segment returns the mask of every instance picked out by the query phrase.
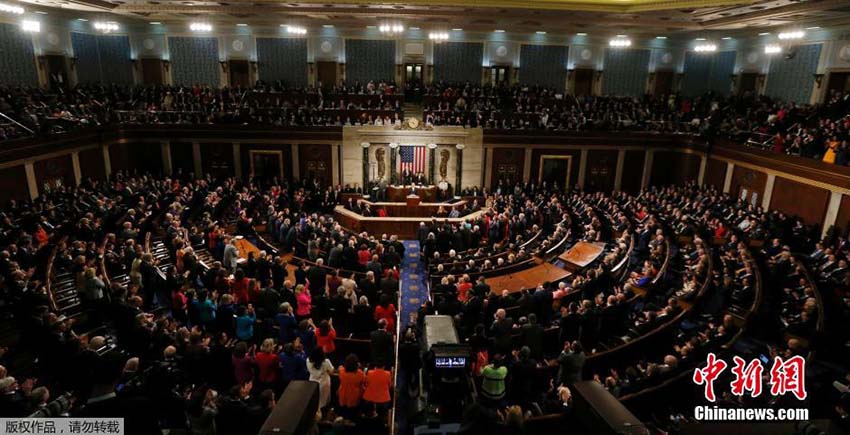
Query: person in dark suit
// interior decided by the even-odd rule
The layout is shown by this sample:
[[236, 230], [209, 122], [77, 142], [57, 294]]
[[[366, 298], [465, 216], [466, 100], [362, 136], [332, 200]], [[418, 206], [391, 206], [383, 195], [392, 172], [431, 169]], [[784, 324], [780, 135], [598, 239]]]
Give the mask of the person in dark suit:
[[394, 345], [393, 336], [386, 331], [387, 323], [386, 319], [380, 319], [378, 322], [378, 328], [370, 333], [370, 340], [372, 359], [376, 366], [382, 366], [387, 367], [393, 365], [394, 361]]
[[568, 385], [581, 381], [583, 369], [586, 358], [581, 343], [577, 341], [571, 343], [567, 341], [564, 345], [564, 349], [555, 362], [559, 367], [558, 375], [559, 385]]
[[522, 343], [529, 348], [531, 357], [535, 359], [539, 359], [543, 357], [543, 341], [544, 329], [538, 322], [536, 314], [532, 313], [528, 315], [528, 322], [520, 328], [521, 343]]
[[428, 227], [426, 226], [425, 222], [421, 222], [417, 230], [417, 239], [420, 243], [420, 249], [424, 249], [425, 243], [429, 233]]
[[94, 372], [95, 376], [91, 394], [87, 402], [76, 411], [72, 416], [82, 418], [106, 418], [111, 417], [124, 418], [124, 429], [126, 434], [135, 434], [146, 435], [162, 433], [155, 418], [150, 417], [155, 414], [149, 399], [141, 394], [133, 395], [119, 395], [116, 389], [116, 385], [122, 374], [124, 363], [120, 354], [111, 353], [104, 356], [100, 361], [99, 367]]
[[494, 315], [494, 320], [490, 328], [490, 333], [494, 341], [494, 347], [496, 352], [505, 355], [509, 355], [512, 347], [511, 339], [511, 335], [513, 328], [513, 319], [507, 316], [506, 312], [503, 308], [499, 308]]
[[473, 288], [473, 293], [479, 296], [484, 296], [489, 295], [491, 291], [491, 287], [485, 282], [485, 278], [483, 275], [479, 275], [476, 284]]

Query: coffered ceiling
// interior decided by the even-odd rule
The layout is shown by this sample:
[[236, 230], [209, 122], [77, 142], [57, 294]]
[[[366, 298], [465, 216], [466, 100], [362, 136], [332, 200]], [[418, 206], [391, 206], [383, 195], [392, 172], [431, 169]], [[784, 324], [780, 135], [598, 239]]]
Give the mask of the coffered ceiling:
[[499, 29], [509, 32], [546, 32], [552, 34], [594, 33], [606, 37], [620, 32], [635, 35], [688, 35], [711, 31], [736, 32], [740, 34], [753, 34], [773, 28], [779, 30], [792, 27], [850, 27], [850, 0], [598, 0], [407, 0], [396, 2], [378, 2], [366, 0], [329, 1], [293, 0], [289, 2], [266, 0], [195, 1], [189, 0], [25, 0], [29, 9], [60, 10], [70, 16], [78, 15], [85, 18], [124, 19], [170, 23], [203, 20], [219, 26], [243, 23], [252, 26], [277, 26], [281, 24], [295, 24], [311, 28], [333, 25], [337, 29], [360, 29], [389, 22], [420, 28], [425, 31], [461, 28], [465, 31], [490, 32]]

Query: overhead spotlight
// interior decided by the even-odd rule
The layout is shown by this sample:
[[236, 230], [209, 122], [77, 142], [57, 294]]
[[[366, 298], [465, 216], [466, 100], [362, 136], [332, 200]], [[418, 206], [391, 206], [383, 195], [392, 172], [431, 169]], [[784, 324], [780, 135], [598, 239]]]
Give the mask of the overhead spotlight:
[[93, 28], [103, 33], [109, 33], [114, 32], [119, 30], [119, 25], [114, 22], [96, 22], [93, 24]]
[[699, 44], [694, 47], [694, 51], [696, 52], [703, 53], [707, 53], [714, 52], [717, 50], [717, 46], [714, 44]]
[[404, 26], [396, 23], [397, 24], [383, 24], [378, 27], [380, 32], [386, 34], [399, 34], [404, 32]]
[[783, 40], [800, 39], [804, 37], [806, 32], [802, 31], [791, 31], [789, 32], [782, 32], [778, 34], [778, 39]]
[[284, 25], [285, 29], [288, 34], [299, 35], [303, 35], [307, 34], [307, 29], [303, 27], [297, 26]]
[[609, 46], [613, 48], [623, 48], [630, 47], [632, 44], [631, 40], [626, 38], [619, 37], [615, 39], [611, 39], [609, 42]]
[[39, 33], [41, 29], [40, 22], [31, 20], [23, 20], [21, 23], [21, 27], [22, 31], [32, 33]]
[[772, 44], [768, 44], [770, 45], [766, 45], [764, 50], [765, 54], [777, 54], [782, 52], [782, 47], [778, 45]]
[[9, 13], [19, 15], [23, 14], [25, 12], [24, 8], [16, 5], [7, 4], [5, 3], [0, 3], [0, 12], [7, 13]]
[[212, 25], [208, 23], [205, 23], [195, 22], [190, 24], [190, 30], [194, 32], [208, 32], [212, 31]]
[[447, 41], [449, 38], [449, 34], [446, 32], [431, 32], [428, 36], [430, 40], [434, 41], [435, 42], [440, 42]]

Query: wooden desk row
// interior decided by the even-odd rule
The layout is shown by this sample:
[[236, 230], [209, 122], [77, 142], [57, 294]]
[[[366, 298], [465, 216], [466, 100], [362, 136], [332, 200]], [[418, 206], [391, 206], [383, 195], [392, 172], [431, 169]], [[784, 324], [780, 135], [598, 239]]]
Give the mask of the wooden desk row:
[[[365, 231], [377, 237], [383, 234], [396, 235], [401, 239], [415, 239], [420, 222], [429, 222], [431, 217], [365, 217], [346, 209], [342, 206], [336, 206], [334, 210], [335, 219], [348, 229], [359, 233]], [[486, 213], [488, 209], [482, 209], [461, 218], [443, 218], [437, 219], [441, 222], [447, 221], [452, 224], [464, 223], [467, 219], [474, 220]], [[436, 209], [437, 204], [425, 203], [414, 209], [410, 210], [408, 214], [415, 213], [419, 209], [432, 207]], [[389, 205], [393, 207], [407, 207], [403, 204], [393, 203], [372, 203], [377, 206], [382, 207]]]

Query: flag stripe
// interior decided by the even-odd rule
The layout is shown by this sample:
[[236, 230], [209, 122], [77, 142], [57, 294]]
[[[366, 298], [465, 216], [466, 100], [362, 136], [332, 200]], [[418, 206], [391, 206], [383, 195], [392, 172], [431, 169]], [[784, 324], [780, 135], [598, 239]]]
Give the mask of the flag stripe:
[[400, 170], [402, 171], [407, 170], [415, 174], [420, 172], [425, 173], [426, 166], [427, 150], [425, 146], [414, 146], [404, 145], [400, 147]]

